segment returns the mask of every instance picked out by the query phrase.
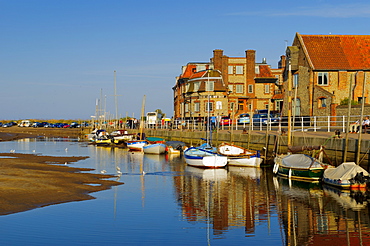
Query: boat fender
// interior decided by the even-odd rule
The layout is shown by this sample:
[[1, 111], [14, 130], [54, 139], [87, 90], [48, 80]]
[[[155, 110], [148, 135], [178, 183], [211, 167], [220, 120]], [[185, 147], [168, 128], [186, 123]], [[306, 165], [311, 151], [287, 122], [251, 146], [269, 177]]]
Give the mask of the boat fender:
[[279, 164], [277, 163], [275, 163], [273, 169], [273, 173], [276, 174], [278, 170], [279, 166]]
[[257, 157], [260, 158], [261, 156], [261, 155], [260, 151], [257, 151]]

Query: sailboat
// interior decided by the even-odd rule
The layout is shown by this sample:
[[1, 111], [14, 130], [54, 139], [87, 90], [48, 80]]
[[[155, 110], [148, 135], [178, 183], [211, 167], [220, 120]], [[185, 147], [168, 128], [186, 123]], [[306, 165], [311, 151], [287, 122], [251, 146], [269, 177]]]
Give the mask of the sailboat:
[[143, 147], [148, 144], [148, 142], [145, 138], [144, 133], [143, 135], [144, 119], [144, 114], [145, 102], [146, 96], [144, 95], [142, 103], [141, 117], [140, 122], [140, 128], [139, 139], [135, 140], [127, 141], [127, 146], [130, 150], [135, 151], [143, 151]]
[[[184, 157], [187, 164], [191, 166], [207, 168], [219, 168], [227, 166], [227, 157], [219, 154], [216, 147], [211, 146], [211, 141], [212, 127], [210, 123], [210, 107], [209, 109], [210, 101], [210, 97], [208, 94], [207, 112], [208, 110], [207, 128], [207, 132], [206, 130], [207, 135], [206, 139], [202, 139], [207, 142], [197, 147], [190, 147], [184, 151]], [[208, 72], [208, 81], [209, 79], [209, 70]]]
[[333, 167], [330, 165], [322, 162], [324, 151], [323, 146], [306, 146], [301, 148], [301, 150], [308, 150], [313, 151], [318, 150], [318, 152], [312, 156], [303, 153], [293, 154], [289, 152], [288, 154], [277, 155], [274, 160], [275, 164], [274, 165], [273, 172], [278, 175], [286, 177], [290, 179], [295, 179], [305, 181], [314, 181], [319, 182], [322, 178], [325, 170]]
[[241, 166], [255, 167], [259, 167], [263, 160], [259, 151], [254, 150], [250, 150], [233, 144], [227, 143], [223, 143], [219, 145], [217, 149], [218, 153], [228, 158], [228, 165]]

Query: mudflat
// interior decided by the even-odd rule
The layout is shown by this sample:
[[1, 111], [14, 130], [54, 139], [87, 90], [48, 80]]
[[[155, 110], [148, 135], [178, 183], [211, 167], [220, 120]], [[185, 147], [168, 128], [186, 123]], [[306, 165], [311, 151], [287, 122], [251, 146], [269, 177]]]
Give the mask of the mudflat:
[[[122, 184], [124, 183], [111, 180], [115, 176], [89, 173], [92, 169], [69, 167], [67, 164], [88, 158], [83, 156], [64, 157], [46, 156], [29, 154], [11, 153], [0, 153], [0, 215], [4, 215], [29, 210], [39, 207], [68, 202], [95, 199], [90, 193], [109, 189], [113, 186]], [[79, 129], [61, 129], [61, 131], [52, 131], [55, 129], [47, 129], [46, 134], [43, 129], [37, 129], [37, 132], [31, 132], [32, 129], [12, 127], [5, 130], [0, 129], [0, 141], [9, 141], [21, 138], [44, 136], [65, 137], [69, 136], [61, 134], [62, 130], [70, 136], [69, 130], [74, 130], [73, 132], [79, 134]]]

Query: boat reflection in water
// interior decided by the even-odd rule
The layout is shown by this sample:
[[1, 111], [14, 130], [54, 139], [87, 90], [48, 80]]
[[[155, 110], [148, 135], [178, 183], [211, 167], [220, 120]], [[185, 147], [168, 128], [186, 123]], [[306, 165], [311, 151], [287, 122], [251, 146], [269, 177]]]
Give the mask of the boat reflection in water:
[[261, 169], [244, 167], [245, 168], [235, 167], [224, 169], [203, 169], [194, 167], [186, 166], [185, 171], [186, 174], [181, 182], [177, 184], [178, 199], [181, 203], [184, 218], [189, 221], [201, 221], [212, 224], [213, 231], [213, 235], [220, 236], [232, 228], [243, 228], [247, 235], [253, 236], [255, 232], [256, 220], [261, 224], [268, 221], [269, 197], [271, 195], [266, 188], [267, 179], [264, 179], [264, 183], [261, 182]]
[[367, 207], [367, 193], [360, 193], [351, 195], [348, 190], [347, 192], [329, 186], [321, 187], [321, 184], [315, 183], [291, 180], [280, 177], [274, 177], [274, 182], [280, 220], [285, 234], [285, 241], [284, 245], [370, 245], [369, 214]]

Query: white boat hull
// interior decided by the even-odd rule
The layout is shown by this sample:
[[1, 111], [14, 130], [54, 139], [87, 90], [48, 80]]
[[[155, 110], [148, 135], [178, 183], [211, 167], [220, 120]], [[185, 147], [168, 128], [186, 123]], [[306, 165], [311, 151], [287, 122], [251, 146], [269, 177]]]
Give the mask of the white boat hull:
[[165, 144], [157, 143], [159, 144], [151, 144], [143, 146], [143, 150], [145, 154], [164, 154], [166, 150], [166, 148]]
[[143, 151], [143, 148], [146, 144], [147, 146], [147, 141], [143, 141], [137, 140], [139, 141], [131, 141], [127, 142], [127, 146], [130, 150], [135, 151]]
[[216, 168], [225, 167], [227, 164], [227, 157], [215, 155], [211, 156], [207, 156], [200, 158], [202, 159], [185, 158], [187, 164], [191, 166], [197, 167], [210, 168]]
[[228, 157], [228, 165], [236, 166], [249, 167], [260, 167], [260, 166], [263, 161], [263, 159], [259, 157]]

